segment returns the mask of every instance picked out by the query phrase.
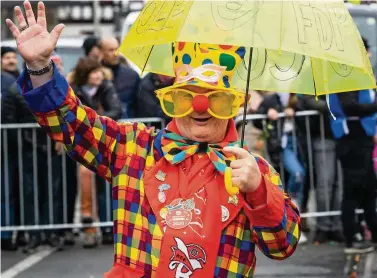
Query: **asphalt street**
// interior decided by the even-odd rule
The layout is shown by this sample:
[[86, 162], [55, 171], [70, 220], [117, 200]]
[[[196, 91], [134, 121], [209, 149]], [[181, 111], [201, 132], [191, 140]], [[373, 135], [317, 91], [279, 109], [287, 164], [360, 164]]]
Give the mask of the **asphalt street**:
[[[48, 247], [42, 246], [38, 253], [30, 256], [24, 255], [21, 251], [1, 253], [1, 277], [6, 278], [53, 278], [57, 277], [68, 278], [100, 278], [112, 266], [112, 246], [100, 246], [95, 249], [83, 249], [78, 241], [75, 246], [68, 247], [63, 251], [58, 252]], [[256, 278], [275, 278], [279, 277], [300, 278], [304, 278], [308, 277], [313, 278], [336, 278], [351, 277], [344, 274], [344, 270], [347, 265], [347, 260], [343, 253], [342, 246], [328, 243], [317, 246], [309, 244], [299, 246], [297, 250], [293, 256], [283, 261], [273, 261], [258, 252], [257, 257], [257, 265]], [[377, 251], [366, 255], [361, 256], [358, 264], [357, 275], [352, 277], [365, 278], [370, 278], [377, 277]]]

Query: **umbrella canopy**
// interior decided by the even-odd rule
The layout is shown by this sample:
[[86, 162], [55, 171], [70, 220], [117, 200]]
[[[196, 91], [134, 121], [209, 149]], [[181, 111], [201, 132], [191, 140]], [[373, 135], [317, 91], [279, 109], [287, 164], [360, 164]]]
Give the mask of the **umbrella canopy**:
[[[238, 88], [244, 90], [249, 76], [251, 89], [318, 95], [377, 87], [368, 56], [357, 28], [342, 0], [290, 1], [286, 0], [222, 1], [189, 0], [183, 1], [171, 1], [156, 0], [148, 2], [124, 39], [119, 51], [136, 64], [140, 69], [174, 77], [172, 43], [180, 41], [185, 42], [207, 43], [244, 46], [249, 47], [243, 63], [237, 68], [237, 73], [233, 79], [233, 84]], [[249, 57], [252, 50], [252, 59], [250, 68]]]

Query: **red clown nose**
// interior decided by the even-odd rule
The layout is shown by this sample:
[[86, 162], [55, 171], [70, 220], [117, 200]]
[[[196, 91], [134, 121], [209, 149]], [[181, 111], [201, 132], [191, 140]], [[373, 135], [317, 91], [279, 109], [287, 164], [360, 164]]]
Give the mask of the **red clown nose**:
[[206, 112], [209, 107], [209, 100], [207, 96], [201, 95], [197, 95], [193, 98], [193, 102], [192, 103], [194, 111], [198, 113], [202, 113]]

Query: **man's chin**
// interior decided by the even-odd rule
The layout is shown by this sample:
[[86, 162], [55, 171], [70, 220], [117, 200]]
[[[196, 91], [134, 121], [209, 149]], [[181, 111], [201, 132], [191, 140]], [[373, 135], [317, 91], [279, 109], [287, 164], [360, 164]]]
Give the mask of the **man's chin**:
[[211, 136], [210, 137], [211, 133], [208, 131], [208, 127], [204, 127], [200, 126], [201, 127], [196, 127], [195, 126], [194, 131], [192, 131], [189, 138], [187, 139], [190, 139], [194, 141], [201, 142], [208, 142]]

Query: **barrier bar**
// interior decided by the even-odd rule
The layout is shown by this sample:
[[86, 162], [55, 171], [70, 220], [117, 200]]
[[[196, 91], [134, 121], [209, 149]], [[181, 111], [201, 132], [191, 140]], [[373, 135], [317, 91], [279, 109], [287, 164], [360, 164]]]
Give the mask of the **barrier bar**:
[[49, 221], [50, 223], [54, 223], [54, 213], [53, 194], [52, 174], [52, 158], [51, 145], [51, 141], [50, 137], [47, 137], [47, 149], [48, 177], [48, 197], [49, 217]]
[[4, 156], [4, 160], [5, 164], [3, 170], [4, 168], [4, 180], [5, 184], [4, 187], [5, 209], [5, 213], [6, 221], [5, 222], [8, 227], [10, 224], [10, 201], [8, 197], [10, 196], [9, 191], [10, 193], [9, 186], [10, 186], [9, 181], [9, 166], [8, 147], [8, 135], [7, 130], [4, 130], [3, 132]]
[[22, 129], [18, 129], [17, 131], [18, 151], [18, 156], [19, 180], [19, 184], [20, 188], [19, 192], [20, 204], [20, 219], [21, 225], [24, 225], [25, 223], [24, 212], [24, 190], [23, 171], [22, 151], [22, 139], [21, 135], [22, 133]]
[[63, 221], [64, 223], [68, 223], [67, 210], [68, 212], [67, 201], [67, 171], [66, 167], [67, 159], [64, 149], [61, 155], [62, 157], [61, 162], [62, 160], [62, 186], [63, 204]]
[[33, 189], [34, 195], [33, 193], [34, 207], [34, 214], [35, 224], [39, 224], [39, 197], [38, 175], [38, 171], [37, 167], [38, 163], [37, 150], [36, 129], [37, 128], [33, 128], [32, 131], [33, 152]]

